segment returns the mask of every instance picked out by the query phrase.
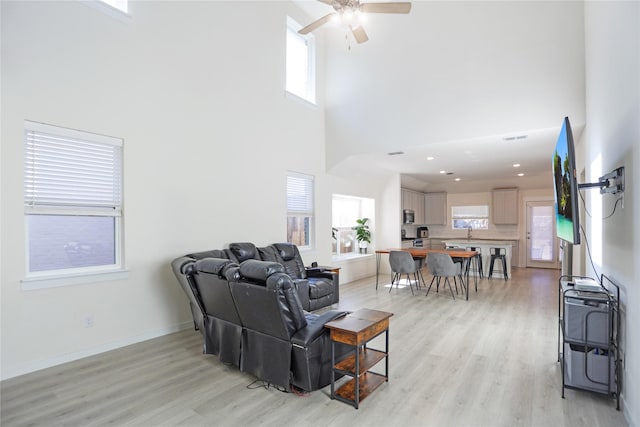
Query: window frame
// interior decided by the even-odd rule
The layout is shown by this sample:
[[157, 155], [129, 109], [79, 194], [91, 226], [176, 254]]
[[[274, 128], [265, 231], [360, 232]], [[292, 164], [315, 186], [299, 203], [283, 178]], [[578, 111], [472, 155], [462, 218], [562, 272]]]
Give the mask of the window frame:
[[[356, 238], [356, 233], [354, 229], [356, 225], [355, 219], [360, 219], [366, 217], [370, 219], [368, 225], [372, 226], [375, 215], [375, 199], [364, 197], [341, 194], [332, 194], [332, 218], [331, 225], [332, 229], [336, 235], [335, 247], [336, 246], [335, 252], [333, 249], [333, 238], [332, 241], [332, 259], [337, 262], [341, 260], [366, 257], [371, 255], [373, 252], [361, 253]], [[358, 205], [358, 211], [356, 217], [351, 225], [334, 224], [334, 207], [336, 200], [352, 201], [356, 201]], [[340, 252], [340, 237], [343, 232], [347, 232], [349, 236], [353, 236], [353, 245], [350, 252]], [[374, 248], [375, 240], [371, 241], [370, 249]], [[374, 230], [372, 229], [372, 235]]]
[[[304, 35], [297, 33], [303, 26], [289, 16], [287, 16], [286, 34], [285, 41], [285, 93], [305, 101], [313, 105], [317, 105], [317, 96], [316, 59], [317, 54], [315, 36], [311, 34]], [[289, 85], [289, 63], [290, 59], [289, 34], [293, 35], [304, 42], [307, 48], [306, 81], [305, 90], [305, 94], [293, 92]]]
[[[312, 250], [315, 246], [315, 176], [291, 171], [288, 171], [286, 175], [286, 242], [295, 244], [300, 251]], [[295, 242], [291, 242], [289, 238], [289, 228], [288, 223], [290, 217], [309, 218], [308, 231], [308, 245], [300, 245]], [[291, 210], [289, 194], [290, 190], [289, 183], [290, 178], [301, 180], [305, 181], [305, 191], [310, 188], [310, 194], [305, 194], [305, 198], [310, 205], [306, 204], [306, 209]]]
[[[489, 230], [489, 205], [456, 205], [451, 207], [451, 224], [452, 230], [467, 230], [470, 226], [460, 227], [456, 227], [456, 220], [473, 221], [484, 221], [486, 224], [486, 226], [478, 227], [474, 226], [470, 227], [475, 230]], [[469, 216], [462, 213], [456, 215], [456, 208], [483, 208], [482, 210], [486, 211], [486, 214], [480, 213], [474, 216]]]
[[[25, 241], [25, 276], [22, 282], [22, 288], [26, 290], [62, 286], [73, 284], [110, 280], [126, 277], [124, 254], [123, 197], [123, 139], [26, 120], [24, 120], [24, 131], [25, 167], [23, 174]], [[46, 145], [39, 145], [29, 141], [39, 136], [53, 139], [62, 138], [67, 146], [73, 146], [75, 141], [80, 149], [82, 144], [107, 147], [111, 150], [116, 163], [110, 164], [114, 174], [109, 181], [117, 185], [112, 201], [106, 202], [102, 199], [94, 204], [85, 200], [81, 202], [75, 202], [70, 199], [76, 195], [53, 199], [39, 196], [48, 192], [28, 191], [26, 187], [34, 187], [30, 180], [42, 175], [36, 170], [26, 168], [33, 162], [34, 157], [46, 151]], [[109, 264], [31, 271], [31, 254], [29, 217], [43, 215], [89, 217], [109, 217], [114, 219], [113, 241], [114, 247], [114, 262]], [[39, 154], [27, 154], [29, 150]], [[62, 167], [73, 166], [72, 162]], [[72, 178], [79, 179], [72, 174]]]

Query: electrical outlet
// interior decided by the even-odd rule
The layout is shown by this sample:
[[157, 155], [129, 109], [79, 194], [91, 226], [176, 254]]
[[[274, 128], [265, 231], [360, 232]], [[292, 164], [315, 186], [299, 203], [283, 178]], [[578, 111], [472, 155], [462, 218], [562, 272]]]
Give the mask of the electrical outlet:
[[85, 328], [92, 328], [94, 325], [94, 320], [93, 315], [85, 315], [83, 323]]

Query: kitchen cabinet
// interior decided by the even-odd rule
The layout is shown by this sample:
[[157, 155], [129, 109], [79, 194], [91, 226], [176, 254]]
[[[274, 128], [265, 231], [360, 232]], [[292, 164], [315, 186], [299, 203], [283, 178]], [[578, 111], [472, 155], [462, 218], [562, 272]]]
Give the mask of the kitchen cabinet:
[[496, 225], [518, 225], [518, 188], [509, 188], [507, 189], [494, 189], [492, 193], [492, 222]]
[[402, 206], [402, 210], [408, 209], [414, 211], [415, 215], [414, 224], [424, 224], [425, 218], [425, 214], [424, 193], [416, 191], [402, 188], [401, 190]]
[[424, 224], [429, 225], [446, 225], [447, 221], [447, 217], [446, 213], [447, 209], [447, 194], [444, 192], [440, 192], [436, 193], [424, 193]]

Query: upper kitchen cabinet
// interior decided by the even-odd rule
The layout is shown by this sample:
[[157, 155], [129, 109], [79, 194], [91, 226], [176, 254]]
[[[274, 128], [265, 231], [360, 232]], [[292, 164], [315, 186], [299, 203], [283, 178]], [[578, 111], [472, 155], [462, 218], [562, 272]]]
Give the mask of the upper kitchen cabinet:
[[492, 192], [492, 218], [493, 224], [500, 225], [518, 225], [518, 188], [508, 188], [506, 189], [494, 189]]
[[446, 225], [447, 221], [447, 217], [446, 213], [447, 209], [447, 193], [443, 192], [436, 193], [424, 193], [424, 211], [425, 219], [424, 223], [427, 225]]
[[402, 210], [411, 210], [415, 212], [414, 223], [417, 224], [424, 224], [425, 218], [425, 214], [424, 193], [412, 190], [401, 188]]

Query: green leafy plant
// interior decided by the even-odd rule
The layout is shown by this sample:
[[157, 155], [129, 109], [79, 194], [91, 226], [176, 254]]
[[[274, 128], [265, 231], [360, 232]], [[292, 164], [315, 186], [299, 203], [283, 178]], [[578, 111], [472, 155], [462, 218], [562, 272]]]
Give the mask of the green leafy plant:
[[356, 222], [358, 225], [352, 228], [356, 231], [356, 240], [361, 243], [360, 247], [366, 247], [366, 245], [362, 245], [362, 242], [371, 243], [371, 232], [367, 223], [369, 219], [367, 218], [363, 218], [361, 219], [357, 219]]

